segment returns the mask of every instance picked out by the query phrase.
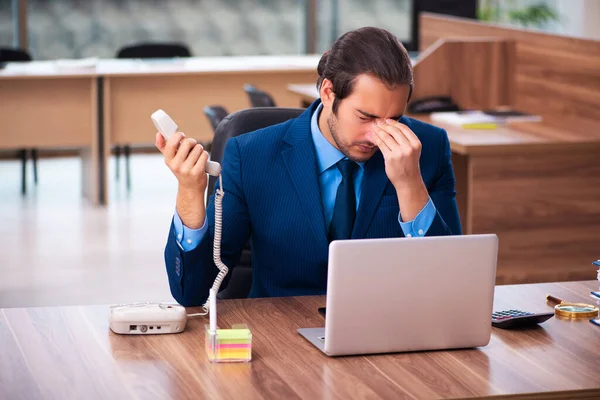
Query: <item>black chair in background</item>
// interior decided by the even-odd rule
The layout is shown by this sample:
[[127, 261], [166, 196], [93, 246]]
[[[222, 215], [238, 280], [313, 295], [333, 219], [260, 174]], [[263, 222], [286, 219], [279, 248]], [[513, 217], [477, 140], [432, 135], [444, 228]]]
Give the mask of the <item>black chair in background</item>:
[[139, 44], [129, 45], [124, 47], [119, 50], [117, 54], [117, 58], [125, 58], [129, 59], [134, 58], [139, 58], [143, 59], [150, 58], [164, 58], [187, 57], [191, 57], [191, 52], [186, 45], [177, 43], [137, 43]]
[[274, 100], [271, 95], [266, 92], [262, 91], [250, 84], [244, 84], [244, 90], [247, 94], [249, 98], [252, 107], [276, 107], [276, 104]]
[[[235, 112], [224, 118], [216, 129], [212, 147], [211, 160], [222, 163], [226, 143], [230, 138], [287, 121], [300, 115], [305, 109], [267, 107], [269, 108], [251, 108]], [[247, 297], [252, 285], [251, 252], [250, 243], [248, 243], [242, 252], [239, 262], [232, 272], [226, 287], [219, 294], [219, 298], [243, 298]], [[217, 178], [209, 175], [208, 188], [208, 199], [213, 193]], [[227, 186], [223, 190], [227, 193]]]
[[[27, 51], [20, 49], [2, 47], [0, 50], [0, 63], [17, 62], [25, 62], [33, 60]], [[21, 160], [22, 168], [22, 186], [21, 188], [22, 194], [25, 194], [27, 185], [26, 168], [28, 152], [28, 149], [19, 149], [18, 153]], [[33, 166], [34, 178], [34, 184], [38, 183], [37, 163], [38, 157], [38, 150], [33, 147], [30, 151]]]
[[20, 49], [14, 48], [0, 47], [0, 62], [22, 62], [31, 61], [32, 59], [30, 55], [27, 51]]
[[[123, 47], [118, 51], [116, 57], [122, 59], [153, 59], [164, 58], [191, 57], [191, 52], [186, 45], [177, 43], [156, 43], [146, 42]], [[131, 150], [130, 145], [124, 145], [123, 150], [125, 159], [126, 171], [126, 184], [128, 191], [131, 187], [130, 174], [130, 166], [129, 162]], [[116, 179], [119, 180], [120, 170], [120, 165], [119, 163], [121, 151], [121, 146], [115, 145], [116, 167]]]
[[[229, 113], [224, 107], [216, 105], [211, 106], [206, 106], [203, 111], [206, 116], [211, 124], [213, 131], [213, 135], [216, 130], [219, 124]], [[212, 150], [212, 141], [205, 145], [205, 149], [209, 152], [213, 151]]]
[[204, 107], [204, 113], [210, 121], [214, 133], [215, 132], [219, 124], [225, 117], [229, 115], [229, 113], [224, 107], [216, 105], [208, 106]]

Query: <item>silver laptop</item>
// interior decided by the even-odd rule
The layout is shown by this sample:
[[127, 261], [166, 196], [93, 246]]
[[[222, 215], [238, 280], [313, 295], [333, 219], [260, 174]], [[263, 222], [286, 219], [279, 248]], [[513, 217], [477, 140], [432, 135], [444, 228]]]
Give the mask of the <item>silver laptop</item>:
[[467, 348], [488, 345], [490, 338], [498, 247], [497, 235], [476, 235], [335, 241], [331, 243], [329, 254], [325, 328], [304, 328], [297, 331], [326, 354], [331, 356]]

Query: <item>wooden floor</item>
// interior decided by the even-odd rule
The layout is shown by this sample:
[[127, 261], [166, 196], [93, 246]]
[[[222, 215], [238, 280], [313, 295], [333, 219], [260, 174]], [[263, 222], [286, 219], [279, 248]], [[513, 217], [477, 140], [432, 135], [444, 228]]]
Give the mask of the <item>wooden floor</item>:
[[81, 199], [81, 170], [79, 157], [42, 159], [38, 161], [39, 185], [34, 187], [30, 163], [27, 196], [20, 195], [20, 161], [0, 161], [0, 307], [18, 307], [86, 304], [107, 304], [136, 301], [172, 301], [164, 268], [163, 252], [175, 203], [176, 181], [158, 154], [152, 155], [141, 154], [131, 156], [132, 188], [130, 193], [126, 192], [122, 166], [121, 180], [115, 181], [115, 158], [110, 161], [109, 179], [110, 207], [93, 207]]

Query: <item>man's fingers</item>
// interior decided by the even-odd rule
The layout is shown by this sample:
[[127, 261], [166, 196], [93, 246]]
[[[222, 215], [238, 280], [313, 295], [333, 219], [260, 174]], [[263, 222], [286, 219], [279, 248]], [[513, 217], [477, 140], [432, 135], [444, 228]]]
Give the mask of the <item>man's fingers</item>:
[[410, 142], [403, 132], [398, 127], [385, 123], [378, 123], [378, 127], [385, 132], [391, 136], [396, 143], [400, 146], [411, 146]]
[[202, 153], [196, 162], [192, 169], [192, 173], [195, 174], [199, 174], [203, 172], [205, 173], [205, 170], [208, 159], [208, 152], [204, 151]]
[[401, 123], [397, 121], [387, 119], [386, 122], [387, 124], [395, 127], [399, 129], [409, 141], [413, 148], [420, 148], [421, 144], [420, 140], [418, 138], [410, 128], [404, 124]]
[[155, 141], [155, 145], [160, 152], [164, 154], [164, 150], [166, 146], [166, 142], [164, 138], [160, 132], [157, 132], [156, 134]]
[[178, 133], [173, 134], [166, 143], [163, 153], [165, 157], [165, 162], [169, 163], [176, 155], [180, 142], [184, 139], [185, 135], [180, 132], [176, 132]]
[[384, 142], [391, 151], [397, 151], [400, 149], [400, 145], [393, 135], [387, 131], [378, 126], [375, 127], [375, 132], [378, 137]]
[[195, 165], [199, 158], [200, 158], [204, 151], [203, 146], [200, 144], [196, 144], [189, 153], [189, 154], [183, 163], [182, 168], [182, 170], [187, 171], [191, 171]]
[[370, 140], [380, 149], [384, 156], [386, 156], [391, 150], [389, 147], [379, 135], [374, 131], [372, 133], [371, 131], [367, 137]]
[[177, 165], [182, 165], [188, 156], [188, 155], [197, 143], [196, 139], [191, 138], [187, 138], [181, 142], [178, 149], [173, 161]]

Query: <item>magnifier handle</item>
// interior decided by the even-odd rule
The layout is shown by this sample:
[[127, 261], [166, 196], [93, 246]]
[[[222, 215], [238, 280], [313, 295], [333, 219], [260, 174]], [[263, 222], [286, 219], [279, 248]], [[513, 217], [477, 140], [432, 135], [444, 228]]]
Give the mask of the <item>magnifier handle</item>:
[[555, 297], [551, 295], [547, 295], [546, 298], [547, 301], [551, 303], [558, 304], [564, 303], [565, 301], [559, 298]]

